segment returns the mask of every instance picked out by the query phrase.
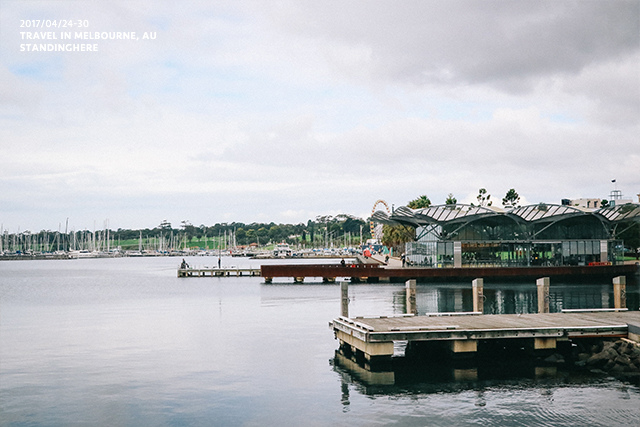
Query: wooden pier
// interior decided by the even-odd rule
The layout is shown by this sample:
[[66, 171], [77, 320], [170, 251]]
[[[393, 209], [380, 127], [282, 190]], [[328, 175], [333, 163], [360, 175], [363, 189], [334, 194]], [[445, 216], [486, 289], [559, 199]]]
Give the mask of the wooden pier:
[[394, 354], [394, 342], [405, 341], [409, 343], [428, 342], [444, 345], [453, 357], [466, 357], [473, 356], [490, 341], [516, 339], [525, 340], [534, 352], [538, 350], [544, 351], [555, 350], [559, 342], [582, 338], [626, 338], [640, 343], [640, 312], [626, 310], [626, 280], [623, 275], [613, 279], [615, 307], [564, 311], [560, 313], [549, 313], [549, 277], [541, 278], [536, 281], [538, 292], [538, 314], [483, 315], [483, 279], [473, 280], [473, 312], [461, 313], [434, 313], [418, 316], [415, 305], [416, 280], [409, 280], [406, 284], [406, 294], [407, 314], [396, 316], [364, 317], [348, 317], [348, 286], [346, 282], [341, 283], [341, 315], [329, 324], [342, 349], [349, 353], [362, 355], [367, 362], [389, 360]]
[[366, 318], [361, 317], [349, 318], [341, 316], [331, 322], [331, 326], [342, 345], [347, 344], [362, 352], [367, 360], [379, 357], [391, 357], [394, 353], [393, 341], [449, 341], [451, 353], [475, 353], [478, 349], [478, 341], [485, 340], [524, 338], [532, 340], [534, 349], [555, 349], [558, 340], [567, 340], [577, 338], [607, 338], [620, 337], [629, 338], [629, 328], [632, 332], [640, 328], [640, 311], [616, 311], [608, 312], [596, 311], [594, 312], [492, 315], [468, 314], [438, 314], [422, 316], [413, 316]]
[[348, 264], [344, 265], [338, 264], [291, 264], [287, 265], [261, 265], [261, 274], [265, 279], [265, 283], [271, 283], [274, 277], [278, 277], [293, 278], [294, 282], [299, 283], [303, 282], [308, 278], [321, 278], [324, 283], [334, 283], [338, 277], [349, 277], [353, 281], [368, 281], [372, 278], [379, 278], [383, 269], [377, 264]]
[[265, 282], [269, 283], [275, 278], [293, 278], [295, 282], [302, 282], [309, 278], [321, 278], [323, 282], [335, 282], [337, 278], [348, 278], [354, 282], [402, 281], [412, 279], [421, 281], [470, 280], [478, 277], [508, 280], [527, 280], [540, 277], [545, 277], [569, 279], [574, 278], [586, 279], [597, 278], [610, 278], [622, 275], [636, 275], [639, 271], [639, 266], [635, 264], [579, 266], [533, 267], [473, 267], [451, 268], [425, 268], [417, 267], [391, 268], [374, 264], [348, 264], [343, 266], [339, 264], [289, 264], [285, 265], [261, 265], [261, 276], [265, 278]]
[[259, 268], [242, 268], [232, 267], [212, 268], [205, 267], [201, 268], [179, 268], [177, 273], [178, 277], [227, 277], [232, 276], [236, 277], [245, 276], [260, 276], [261, 272]]

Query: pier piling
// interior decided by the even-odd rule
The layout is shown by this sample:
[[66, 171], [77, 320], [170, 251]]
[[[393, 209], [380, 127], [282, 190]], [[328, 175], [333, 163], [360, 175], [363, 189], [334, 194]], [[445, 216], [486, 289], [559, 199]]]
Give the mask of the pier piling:
[[374, 317], [349, 317], [349, 307], [348, 282], [341, 282], [341, 316], [330, 323], [341, 349], [367, 363], [364, 369], [370, 369], [374, 364], [380, 366], [390, 362], [394, 354], [394, 342], [407, 341], [412, 353], [419, 349], [442, 349], [446, 355], [454, 360], [470, 360], [510, 346], [522, 347], [537, 357], [543, 357], [566, 348], [571, 342], [586, 338], [599, 339], [623, 338], [637, 341], [640, 334], [639, 312], [629, 312], [626, 308], [626, 276], [618, 276], [613, 279], [615, 308], [563, 309], [561, 313], [550, 313], [550, 277], [537, 278], [538, 314], [506, 314], [481, 316], [484, 307], [483, 278], [472, 280], [473, 302], [473, 312], [429, 313], [418, 316], [415, 278], [405, 281], [406, 314]]
[[407, 314], [412, 314], [417, 315], [416, 292], [416, 282], [415, 278], [410, 280], [406, 281], [405, 289], [406, 295], [406, 308]]
[[614, 296], [614, 308], [619, 309], [626, 308], [626, 276], [618, 276], [613, 278]]
[[348, 282], [342, 282], [340, 283], [341, 287], [341, 315], [344, 317], [349, 317], [349, 311], [348, 304], [349, 306], [348, 287]]
[[483, 277], [472, 280], [473, 312], [429, 313], [418, 316], [415, 278], [405, 281], [406, 314], [375, 317], [349, 317], [348, 282], [341, 282], [341, 316], [329, 323], [342, 349], [366, 361], [365, 369], [390, 362], [394, 354], [394, 341], [407, 341], [412, 354], [418, 350], [441, 348], [451, 360], [468, 361], [511, 346], [521, 347], [536, 357], [543, 358], [555, 352], [561, 352], [579, 340], [596, 338], [603, 339], [620, 338], [637, 341], [640, 334], [639, 312], [629, 312], [626, 308], [626, 275], [613, 278], [615, 308], [563, 309], [561, 313], [550, 313], [550, 276], [537, 279], [538, 314], [508, 314], [480, 316], [484, 310]]
[[538, 307], [538, 313], [549, 313], [550, 307], [550, 296], [549, 289], [550, 277], [543, 277], [536, 280], [537, 287]]
[[473, 312], [483, 313], [484, 298], [483, 291], [483, 278], [477, 278], [472, 281], [473, 299]]

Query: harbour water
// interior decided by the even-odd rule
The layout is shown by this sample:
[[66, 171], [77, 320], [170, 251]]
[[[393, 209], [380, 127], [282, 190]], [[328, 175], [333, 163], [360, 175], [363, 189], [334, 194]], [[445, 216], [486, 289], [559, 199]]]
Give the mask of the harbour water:
[[[640, 426], [640, 387], [602, 374], [558, 370], [555, 374], [538, 377], [524, 371], [504, 369], [477, 379], [457, 379], [424, 365], [414, 372], [397, 373], [394, 381], [375, 381], [340, 363], [335, 354], [338, 344], [327, 325], [340, 311], [339, 284], [304, 283], [264, 283], [260, 277], [237, 277], [176, 278], [176, 271], [181, 259], [164, 257], [0, 262], [0, 426], [370, 426], [374, 425], [433, 426], [499, 425], [504, 426]], [[350, 314], [355, 315], [390, 315], [404, 312], [404, 283], [350, 285]], [[537, 307], [535, 284], [493, 284], [485, 282], [485, 311], [496, 313], [534, 312]], [[445, 284], [418, 284], [418, 312], [471, 310], [471, 283]], [[611, 284], [557, 284], [551, 283], [551, 309], [596, 307], [610, 305]], [[627, 288], [627, 306], [638, 311], [638, 284]], [[263, 261], [223, 257], [222, 265], [253, 266]], [[193, 266], [216, 265], [218, 258], [187, 258]]]

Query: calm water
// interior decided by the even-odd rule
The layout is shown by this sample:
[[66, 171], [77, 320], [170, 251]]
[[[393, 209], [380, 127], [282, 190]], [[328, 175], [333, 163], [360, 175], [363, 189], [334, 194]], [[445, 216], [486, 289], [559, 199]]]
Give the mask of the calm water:
[[[61, 261], [0, 261], [0, 426], [272, 426], [471, 425], [621, 426], [640, 425], [640, 388], [608, 377], [564, 372], [538, 377], [527, 372], [482, 376], [481, 380], [457, 379], [453, 375], [423, 371], [370, 376], [334, 358], [337, 344], [327, 323], [339, 313], [339, 285], [277, 283], [265, 286], [259, 278], [176, 278], [177, 258], [128, 258]], [[390, 315], [404, 312], [403, 284], [355, 284], [350, 287], [351, 315]], [[421, 313], [439, 311], [468, 311], [471, 307], [470, 283], [438, 285], [418, 285], [418, 308]], [[493, 285], [485, 282], [486, 311], [511, 313], [536, 311], [535, 285]], [[609, 306], [612, 299], [610, 284], [582, 286], [551, 283], [552, 309]], [[627, 288], [628, 306], [638, 310], [638, 285]], [[257, 261], [223, 258], [223, 265], [249, 266]], [[190, 258], [191, 265], [215, 265], [216, 258]]]

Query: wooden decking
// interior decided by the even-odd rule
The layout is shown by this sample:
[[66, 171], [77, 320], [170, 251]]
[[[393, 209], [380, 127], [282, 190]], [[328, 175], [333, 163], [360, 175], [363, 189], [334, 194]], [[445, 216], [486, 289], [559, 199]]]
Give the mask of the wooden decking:
[[556, 313], [491, 315], [454, 313], [442, 313], [420, 316], [406, 315], [395, 317], [384, 317], [368, 318], [360, 317], [350, 318], [341, 316], [333, 320], [330, 325], [342, 345], [350, 345], [353, 349], [361, 351], [369, 360], [375, 357], [390, 357], [393, 353], [393, 341], [450, 341], [453, 353], [469, 353], [477, 351], [477, 340], [524, 338], [535, 340], [535, 349], [554, 349], [557, 341], [576, 338], [597, 337], [605, 338], [620, 337], [638, 339], [637, 333], [640, 328], [640, 311], [622, 311], [620, 309], [608, 311]]
[[405, 340], [441, 340], [534, 337], [548, 337], [627, 336], [629, 323], [640, 325], [640, 312], [619, 311], [596, 312], [526, 314], [484, 315], [437, 314], [422, 316], [412, 316], [365, 318], [361, 317], [349, 318], [341, 317], [333, 321], [333, 327], [368, 342], [381, 342]]

